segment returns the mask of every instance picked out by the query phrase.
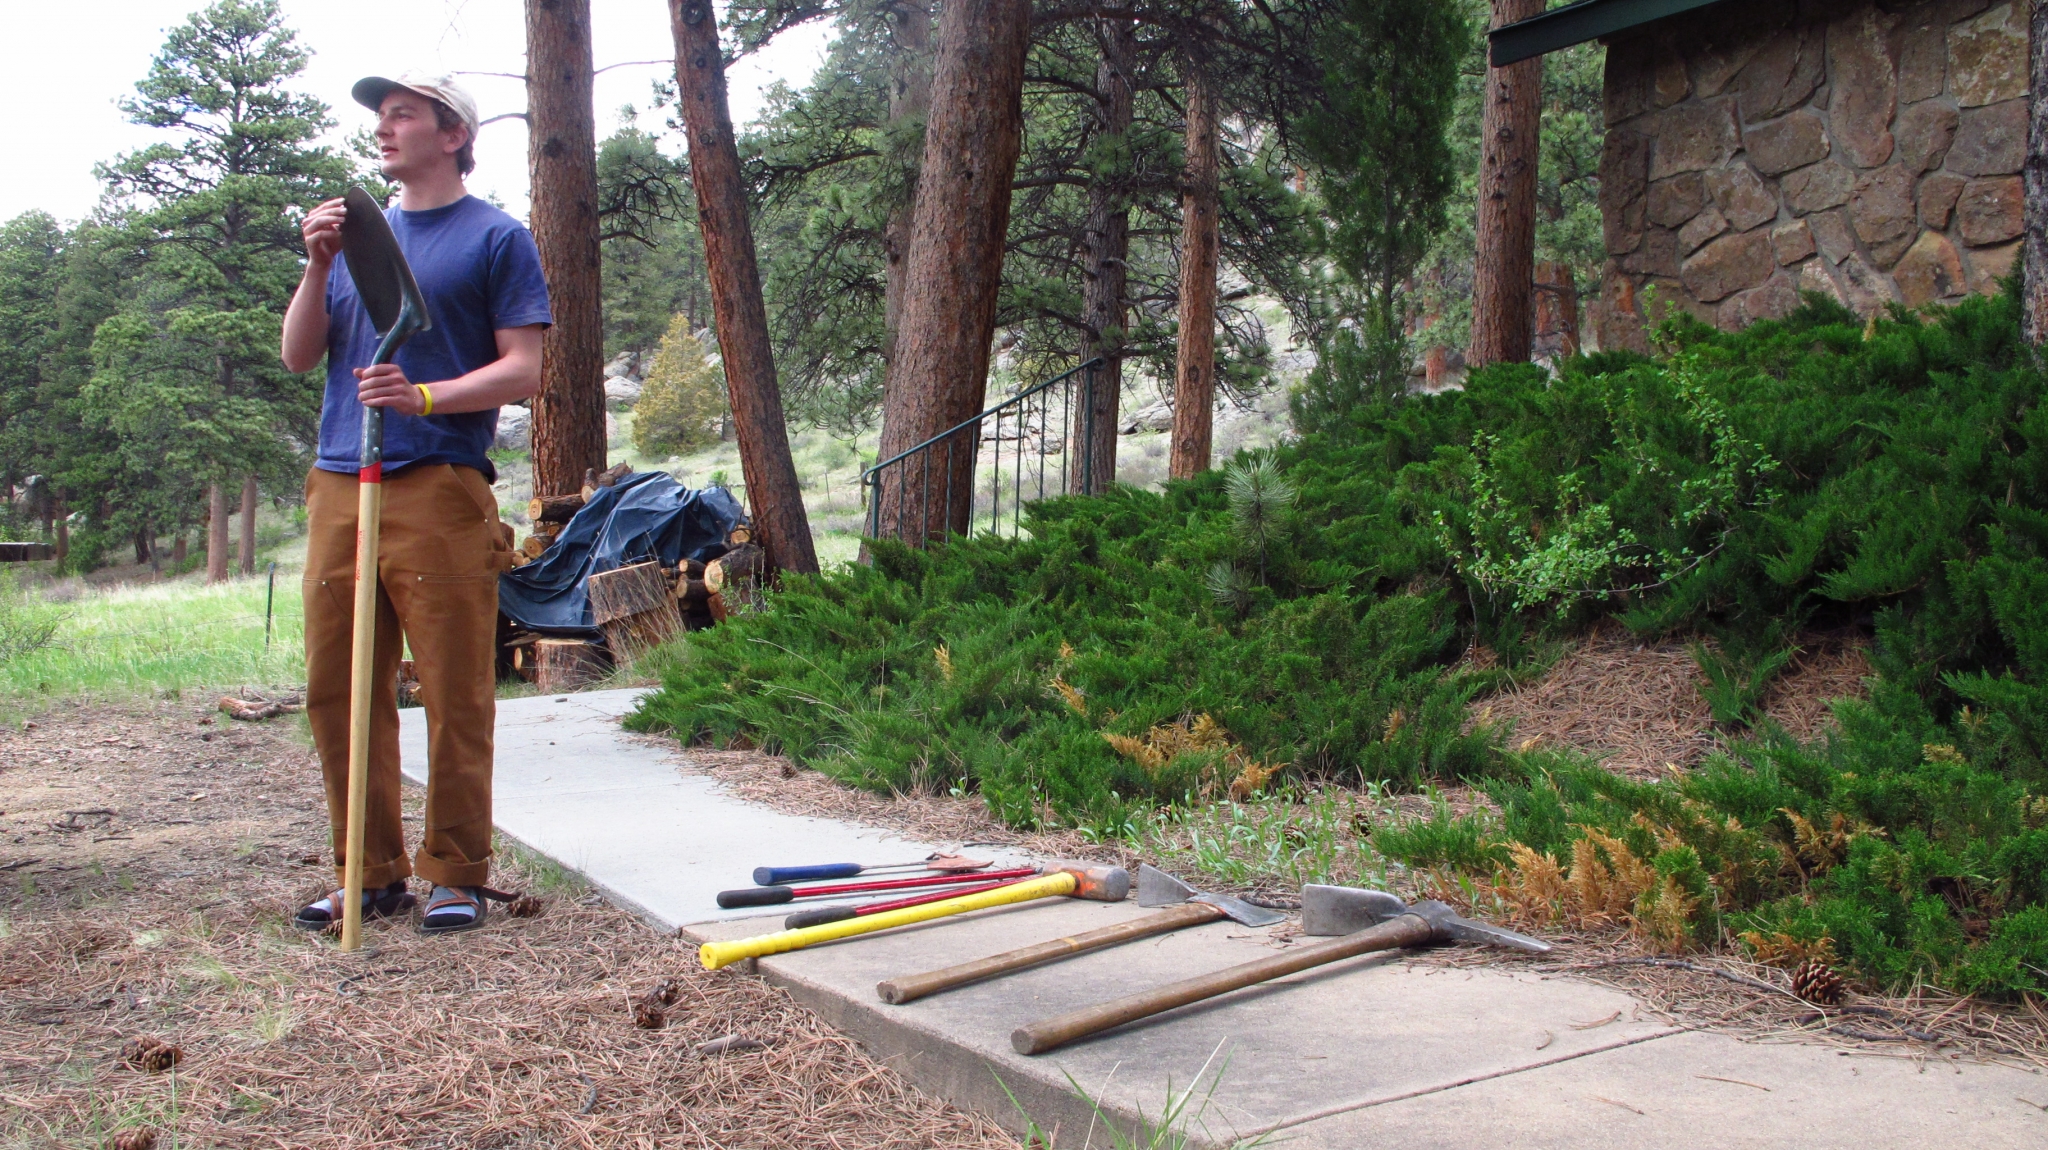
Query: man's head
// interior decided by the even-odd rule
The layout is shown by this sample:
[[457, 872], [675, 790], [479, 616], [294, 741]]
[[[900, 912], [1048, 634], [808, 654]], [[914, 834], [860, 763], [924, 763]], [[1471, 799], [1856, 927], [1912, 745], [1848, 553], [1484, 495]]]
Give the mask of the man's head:
[[457, 176], [466, 176], [474, 168], [473, 145], [478, 123], [475, 100], [448, 76], [407, 72], [395, 80], [370, 76], [353, 85], [352, 94], [357, 102], [379, 114], [375, 134], [384, 176], [400, 183], [421, 179], [445, 164], [452, 164]]

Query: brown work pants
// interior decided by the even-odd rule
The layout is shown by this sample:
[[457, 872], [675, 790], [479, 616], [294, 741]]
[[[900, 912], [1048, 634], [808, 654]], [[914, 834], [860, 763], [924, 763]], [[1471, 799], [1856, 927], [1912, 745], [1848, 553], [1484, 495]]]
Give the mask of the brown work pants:
[[[490, 487], [475, 468], [422, 463], [384, 478], [364, 851], [366, 890], [417, 874], [440, 886], [475, 886], [487, 881], [492, 839], [491, 799], [498, 573], [510, 566], [511, 550]], [[323, 772], [337, 875], [345, 863], [358, 483], [356, 476], [314, 469], [307, 475], [308, 547], [303, 592], [308, 680], [307, 713]], [[411, 647], [428, 729], [429, 776], [422, 843], [414, 860], [407, 861], [401, 824], [397, 684], [403, 644]]]

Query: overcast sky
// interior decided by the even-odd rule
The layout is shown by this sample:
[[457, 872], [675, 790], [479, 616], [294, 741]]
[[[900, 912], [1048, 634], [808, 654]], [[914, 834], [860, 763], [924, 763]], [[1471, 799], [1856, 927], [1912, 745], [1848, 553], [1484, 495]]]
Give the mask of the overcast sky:
[[[37, 208], [70, 222], [88, 214], [100, 195], [93, 164], [168, 136], [127, 123], [115, 103], [143, 76], [166, 31], [203, 6], [203, 0], [33, 0], [8, 4], [7, 32], [0, 40], [0, 172], [0, 221]], [[523, 0], [282, 0], [286, 20], [314, 55], [296, 87], [319, 96], [333, 107], [335, 143], [374, 119], [346, 94], [355, 80], [367, 74], [394, 75], [408, 68], [522, 74], [524, 58]], [[782, 36], [765, 51], [740, 63], [727, 75], [734, 118], [743, 125], [759, 113], [764, 89], [778, 77], [801, 87], [821, 61], [830, 28], [816, 23]], [[664, 0], [591, 0], [596, 66], [673, 56]], [[526, 134], [522, 120], [504, 120], [482, 128], [470, 190], [495, 196], [522, 219], [527, 209]], [[600, 139], [616, 129], [620, 105], [648, 106], [651, 83], [665, 71], [657, 65], [614, 68], [596, 77], [597, 128]], [[525, 107], [522, 81], [494, 76], [464, 76], [486, 118]], [[661, 132], [661, 117], [642, 111], [640, 127]]]

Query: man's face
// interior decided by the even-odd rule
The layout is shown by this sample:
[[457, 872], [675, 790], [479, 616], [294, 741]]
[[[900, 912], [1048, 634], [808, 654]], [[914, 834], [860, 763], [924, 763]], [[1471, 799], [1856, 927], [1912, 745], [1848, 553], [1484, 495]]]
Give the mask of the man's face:
[[457, 153], [466, 139], [466, 129], [459, 125], [447, 131], [439, 128], [434, 107], [429, 99], [416, 93], [400, 90], [388, 94], [381, 103], [375, 136], [379, 149], [381, 170], [386, 178], [402, 183], [409, 179], [418, 179], [442, 166], [455, 167]]

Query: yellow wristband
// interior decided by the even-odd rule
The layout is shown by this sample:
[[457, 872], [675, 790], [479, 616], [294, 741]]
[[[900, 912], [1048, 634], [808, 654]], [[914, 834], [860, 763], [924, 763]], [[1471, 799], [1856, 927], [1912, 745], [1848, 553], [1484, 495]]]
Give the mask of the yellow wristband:
[[426, 384], [415, 384], [423, 400], [423, 407], [422, 416], [431, 415], [434, 404], [433, 395]]

